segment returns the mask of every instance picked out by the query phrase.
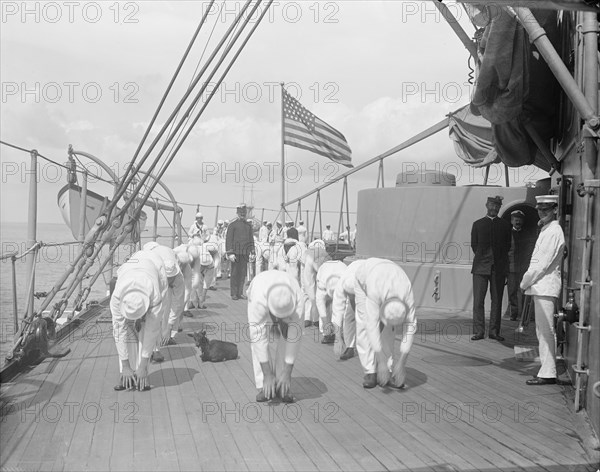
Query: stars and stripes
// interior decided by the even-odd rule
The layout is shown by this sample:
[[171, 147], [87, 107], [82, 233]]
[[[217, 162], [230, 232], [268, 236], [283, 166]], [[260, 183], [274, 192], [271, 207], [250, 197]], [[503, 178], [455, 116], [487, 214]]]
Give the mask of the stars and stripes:
[[351, 150], [344, 135], [314, 115], [283, 89], [283, 125], [284, 143], [319, 154], [347, 167], [353, 167], [351, 163]]

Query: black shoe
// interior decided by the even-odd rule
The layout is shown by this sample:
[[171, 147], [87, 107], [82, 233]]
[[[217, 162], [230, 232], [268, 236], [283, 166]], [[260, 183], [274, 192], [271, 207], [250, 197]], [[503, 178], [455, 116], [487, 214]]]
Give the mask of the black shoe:
[[312, 322], [307, 320], [307, 321], [304, 322], [304, 327], [306, 328], [312, 326]]
[[340, 360], [347, 360], [355, 356], [355, 349], [353, 348], [347, 348], [341, 356], [340, 355]]
[[209, 290], [215, 291], [217, 290], [216, 286], [212, 286], [207, 289]]
[[231, 300], [239, 300], [239, 297], [235, 296], [230, 297], [233, 299]]
[[267, 399], [263, 391], [261, 390], [260, 390], [257, 395], [256, 398], [256, 402], [266, 402], [267, 400]]
[[331, 335], [325, 335], [322, 340], [321, 343], [324, 344], [333, 344], [335, 341], [335, 335], [333, 334], [329, 334]]
[[319, 321], [316, 321], [312, 322], [312, 325], [318, 328], [319, 326]]
[[176, 341], [175, 341], [171, 336], [165, 345], [166, 346], [168, 346], [177, 345]]
[[377, 374], [374, 373], [370, 374], [366, 374], [364, 377], [362, 386], [367, 389], [374, 388], [377, 384], [377, 380], [376, 375]]
[[192, 317], [194, 316], [193, 313], [188, 310], [186, 310], [183, 312], [183, 316], [188, 317]]
[[502, 342], [506, 339], [500, 335], [493, 334], [489, 334], [488, 338], [489, 337], [491, 339], [498, 340], [496, 341]]
[[471, 340], [475, 341], [484, 339], [484, 335], [482, 334], [476, 334], [471, 337]]
[[153, 363], [159, 363], [164, 361], [164, 356], [159, 351], [155, 351], [151, 354], [150, 361]]
[[534, 378], [526, 381], [527, 386], [528, 385], [547, 385], [556, 384], [556, 378], [542, 378], [536, 377]]
[[115, 391], [121, 391], [126, 389], [126, 387], [121, 384], [117, 384], [119, 385], [115, 385], [114, 388]]
[[281, 398], [281, 401], [285, 403], [293, 403], [294, 401], [293, 396], [289, 394]]
[[517, 321], [518, 317], [517, 319], [517, 316], [511, 316], [510, 319], [510, 321]]
[[242, 294], [243, 295], [239, 295], [238, 299], [246, 300], [247, 298], [247, 296], [246, 296]]

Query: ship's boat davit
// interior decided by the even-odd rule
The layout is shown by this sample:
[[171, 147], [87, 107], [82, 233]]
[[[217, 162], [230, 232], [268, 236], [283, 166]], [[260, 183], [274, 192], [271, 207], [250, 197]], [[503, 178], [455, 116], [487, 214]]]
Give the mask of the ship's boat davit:
[[472, 282], [471, 269], [473, 254], [470, 244], [472, 223], [486, 214], [485, 204], [488, 196], [500, 195], [504, 197], [499, 216], [510, 221], [510, 213], [518, 209], [524, 212], [526, 222], [524, 230], [536, 234], [538, 217], [535, 207], [535, 196], [549, 192], [550, 179], [538, 181], [534, 187], [456, 186], [454, 176], [448, 173], [428, 170], [398, 174], [395, 188], [366, 189], [358, 192], [358, 217], [357, 257], [379, 257], [393, 260], [403, 268], [412, 281], [417, 306], [455, 310], [470, 310], [472, 306]]
[[[81, 219], [80, 215], [82, 192], [81, 187], [75, 184], [67, 184], [59, 191], [57, 199], [59, 208], [64, 221], [71, 230], [73, 237], [78, 240], [80, 237], [80, 225]], [[111, 201], [108, 198], [87, 189], [84, 234], [88, 232], [98, 218]], [[125, 244], [139, 242], [140, 236], [145, 227], [147, 219], [147, 214], [142, 211], [139, 220], [139, 224], [124, 241]]]

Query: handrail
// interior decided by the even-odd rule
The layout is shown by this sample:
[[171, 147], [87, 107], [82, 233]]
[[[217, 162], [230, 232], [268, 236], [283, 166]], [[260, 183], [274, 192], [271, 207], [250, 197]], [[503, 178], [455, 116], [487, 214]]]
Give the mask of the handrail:
[[305, 198], [315, 193], [319, 193], [323, 189], [335, 183], [360, 170], [384, 159], [427, 138], [448, 127], [449, 122], [449, 118], [445, 117], [444, 119], [393, 148], [357, 166], [340, 175], [331, 181], [324, 184], [299, 197], [284, 203], [284, 207], [300, 201]]

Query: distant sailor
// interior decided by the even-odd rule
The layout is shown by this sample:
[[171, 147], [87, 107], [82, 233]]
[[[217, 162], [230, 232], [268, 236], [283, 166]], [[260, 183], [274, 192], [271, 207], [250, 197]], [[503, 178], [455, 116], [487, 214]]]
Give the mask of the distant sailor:
[[[363, 384], [363, 388], [372, 388], [377, 384], [394, 388], [403, 388], [406, 375], [406, 361], [413, 342], [413, 338], [417, 328], [413, 293], [411, 283], [405, 272], [396, 264], [389, 260], [374, 258], [369, 258], [356, 271], [355, 287], [357, 338], [357, 347], [360, 360], [365, 373]], [[401, 339], [399, 353], [394, 347], [395, 338]]]
[[302, 266], [306, 249], [306, 245], [300, 243], [296, 240], [292, 238], [287, 238], [281, 246], [277, 250], [272, 267], [274, 269], [285, 271], [292, 275], [300, 284]]
[[351, 263], [345, 270], [336, 286], [333, 294], [332, 309], [332, 321], [335, 335], [334, 353], [339, 356], [341, 360], [347, 360], [355, 355], [356, 337], [356, 326], [355, 313], [356, 309], [355, 296], [355, 289], [356, 271], [364, 264], [365, 260], [358, 260]]
[[304, 261], [302, 269], [301, 282], [302, 288], [307, 296], [304, 327], [312, 326], [319, 326], [319, 316], [315, 301], [316, 295], [316, 279], [318, 270], [321, 265], [330, 258], [326, 250], [325, 243], [321, 240], [315, 240], [309, 244], [304, 255]]
[[266, 220], [264, 220], [261, 227], [260, 227], [258, 239], [259, 242], [267, 242], [268, 240], [269, 233], [270, 231], [268, 227], [269, 222]]
[[485, 299], [489, 284], [491, 299], [489, 330], [488, 338], [500, 341], [505, 340], [501, 335], [501, 312], [503, 293], [509, 267], [508, 254], [511, 243], [511, 224], [498, 216], [503, 196], [487, 197], [486, 207], [487, 215], [473, 223], [471, 233], [471, 245], [474, 255], [472, 266], [473, 292], [473, 329], [474, 333], [471, 339], [475, 341], [483, 339], [485, 335]]
[[333, 231], [331, 229], [330, 225], [326, 225], [326, 230], [323, 231], [322, 239], [326, 242], [330, 242], [335, 240]]
[[161, 333], [161, 322], [168, 308], [164, 301], [167, 296], [168, 288], [167, 276], [164, 267], [158, 268], [152, 257], [159, 257], [150, 255], [150, 251], [139, 251], [119, 268], [115, 288], [110, 300], [113, 328], [113, 334], [119, 357], [119, 366], [121, 377], [120, 383], [114, 387], [116, 391], [134, 387], [140, 390], [146, 390], [150, 388], [148, 381], [148, 363]]
[[522, 279], [520, 287], [528, 295], [533, 296], [535, 311], [536, 333], [538, 338], [541, 367], [536, 377], [526, 381], [526, 385], [535, 385], [556, 384], [556, 376], [555, 348], [556, 342], [554, 324], [555, 305], [561, 292], [561, 264], [565, 242], [563, 230], [556, 219], [558, 210], [558, 195], [553, 195], [536, 196], [538, 214], [540, 218], [541, 231], [537, 239], [529, 267]]
[[323, 263], [318, 270], [316, 280], [316, 292], [315, 299], [317, 308], [319, 315], [319, 330], [323, 337], [321, 342], [324, 344], [333, 344], [336, 338], [332, 321], [332, 303], [334, 291], [342, 275], [345, 271], [347, 267], [342, 261], [331, 260]]
[[199, 238], [203, 242], [207, 240], [209, 236], [208, 228], [203, 222], [203, 214], [200, 212], [196, 213], [196, 218], [194, 222], [191, 226], [188, 232], [189, 241], [192, 241], [195, 237]]
[[166, 246], [160, 245], [155, 242], [149, 242], [143, 245], [144, 250], [151, 251], [159, 255], [162, 260], [165, 270], [169, 287], [164, 302], [167, 308], [165, 311], [166, 317], [162, 320], [161, 327], [161, 336], [151, 358], [152, 362], [162, 362], [164, 357], [160, 350], [160, 346], [164, 346], [173, 342], [172, 338], [177, 331], [178, 321], [183, 313], [184, 305], [185, 288], [184, 277], [181, 271], [177, 256], [174, 250]]
[[286, 223], [286, 237], [289, 238], [299, 241], [299, 235], [298, 231], [294, 226], [294, 224], [292, 220], [287, 220]]
[[[256, 402], [262, 402], [279, 397], [285, 402], [293, 402], [291, 389], [291, 375], [300, 345], [302, 334], [301, 320], [304, 310], [305, 296], [296, 280], [285, 272], [270, 270], [256, 275], [248, 290], [248, 318], [255, 383], [257, 390]], [[275, 330], [274, 337], [271, 333], [271, 326]]]
[[298, 234], [298, 241], [306, 244], [308, 243], [307, 238], [307, 229], [304, 225], [304, 224], [303, 220], [300, 220], [297, 228]]

